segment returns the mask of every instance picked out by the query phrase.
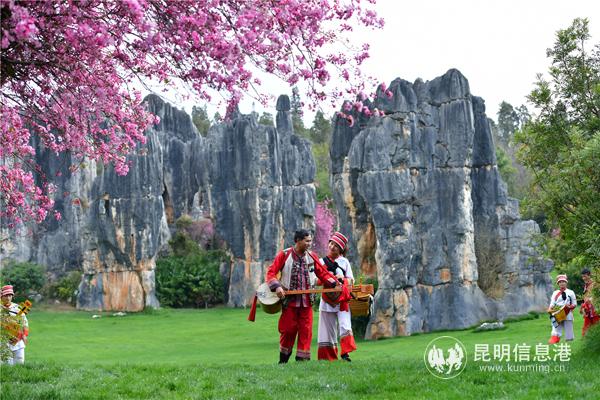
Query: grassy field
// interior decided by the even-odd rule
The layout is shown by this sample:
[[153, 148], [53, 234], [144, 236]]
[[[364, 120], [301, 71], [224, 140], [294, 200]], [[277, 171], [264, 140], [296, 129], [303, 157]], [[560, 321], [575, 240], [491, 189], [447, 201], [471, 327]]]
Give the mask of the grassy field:
[[[34, 310], [30, 313], [31, 339], [26, 354], [26, 366], [4, 367], [0, 371], [1, 399], [182, 399], [221, 398], [250, 399], [275, 398], [359, 399], [434, 398], [501, 398], [520, 399], [557, 398], [598, 399], [598, 391], [593, 391], [600, 375], [600, 357], [581, 352], [581, 318], [576, 319], [576, 340], [572, 346], [573, 353], [568, 362], [547, 362], [550, 371], [531, 370], [524, 372], [508, 371], [505, 362], [474, 362], [473, 352], [476, 344], [525, 344], [533, 346], [548, 340], [549, 321], [544, 317], [509, 323], [506, 330], [479, 333], [470, 330], [432, 333], [377, 341], [360, 341], [352, 363], [326, 362], [290, 363], [284, 366], [277, 365], [278, 355], [277, 315], [269, 315], [259, 312], [255, 323], [246, 322], [247, 310], [219, 308], [208, 310], [163, 310], [117, 317], [106, 314], [94, 320], [89, 312]], [[462, 341], [467, 350], [467, 367], [457, 378], [446, 380], [436, 378], [427, 371], [423, 361], [424, 352], [429, 342], [440, 335], [450, 335]], [[503, 367], [503, 371], [481, 370], [492, 365]], [[313, 357], [316, 361], [316, 312]], [[518, 367], [529, 363], [511, 363]]]

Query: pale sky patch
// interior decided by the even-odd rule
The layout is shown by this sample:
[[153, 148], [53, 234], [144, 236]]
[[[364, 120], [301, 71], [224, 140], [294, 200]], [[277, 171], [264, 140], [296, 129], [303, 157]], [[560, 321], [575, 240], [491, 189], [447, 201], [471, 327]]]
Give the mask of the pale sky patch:
[[[590, 19], [591, 44], [600, 43], [600, 2], [592, 0], [514, 0], [492, 1], [458, 0], [451, 1], [431, 0], [409, 1], [397, 0], [378, 0], [377, 12], [386, 19], [384, 30], [356, 32], [353, 37], [362, 42], [366, 41], [371, 44], [370, 57], [364, 64], [363, 72], [387, 83], [398, 77], [414, 82], [417, 77], [427, 81], [444, 74], [449, 68], [458, 68], [468, 80], [472, 94], [482, 97], [486, 102], [487, 115], [495, 120], [499, 103], [504, 100], [515, 106], [525, 104], [531, 109], [525, 98], [532, 89], [537, 73], [546, 73], [550, 64], [545, 51], [554, 44], [556, 30], [567, 28], [575, 18], [581, 17]], [[280, 94], [291, 94], [291, 89], [286, 83], [275, 78], [263, 80], [262, 91], [276, 97]], [[267, 111], [275, 115], [275, 107], [265, 108], [251, 99], [245, 97], [239, 105], [243, 113]], [[191, 113], [193, 102], [184, 99], [178, 94], [170, 93], [164, 98]], [[218, 110], [223, 116], [224, 106], [218, 107], [219, 97], [207, 104], [210, 118]], [[314, 114], [305, 109], [305, 124], [310, 127]], [[335, 110], [323, 103], [323, 110], [330, 116]]]

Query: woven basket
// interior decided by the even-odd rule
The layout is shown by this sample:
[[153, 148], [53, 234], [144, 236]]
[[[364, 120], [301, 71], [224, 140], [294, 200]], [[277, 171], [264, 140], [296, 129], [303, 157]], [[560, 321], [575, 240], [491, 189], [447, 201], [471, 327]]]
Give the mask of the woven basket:
[[371, 296], [366, 293], [356, 293], [355, 296], [357, 298], [352, 298], [349, 302], [350, 310], [352, 316], [366, 316], [370, 315], [371, 301]]

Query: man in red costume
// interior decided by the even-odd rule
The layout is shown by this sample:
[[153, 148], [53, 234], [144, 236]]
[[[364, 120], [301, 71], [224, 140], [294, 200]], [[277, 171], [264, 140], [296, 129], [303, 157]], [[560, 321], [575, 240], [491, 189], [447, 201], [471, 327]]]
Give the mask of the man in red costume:
[[[296, 232], [294, 238], [294, 246], [279, 252], [272, 264], [267, 270], [266, 281], [272, 291], [276, 292], [279, 298], [283, 299], [282, 313], [279, 322], [278, 327], [280, 334], [280, 364], [287, 363], [291, 355], [296, 338], [298, 338], [296, 356], [296, 361], [310, 360], [310, 349], [312, 337], [312, 330], [313, 316], [311, 295], [305, 294], [285, 296], [285, 290], [305, 290], [311, 288], [311, 276], [313, 272], [323, 283], [325, 287], [335, 287], [338, 283], [334, 275], [327, 271], [326, 267], [322, 265], [317, 256], [309, 250], [312, 242], [312, 235], [307, 231], [303, 229]], [[281, 278], [277, 277], [281, 271]]]

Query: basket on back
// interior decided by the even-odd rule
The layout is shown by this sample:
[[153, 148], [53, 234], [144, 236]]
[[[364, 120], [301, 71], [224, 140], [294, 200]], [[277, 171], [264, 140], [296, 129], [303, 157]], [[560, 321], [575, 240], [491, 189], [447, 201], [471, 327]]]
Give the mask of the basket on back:
[[370, 315], [374, 290], [374, 286], [371, 284], [362, 284], [358, 286], [361, 290], [352, 289], [352, 298], [349, 303], [351, 315], [354, 317], [357, 316], [366, 316]]

